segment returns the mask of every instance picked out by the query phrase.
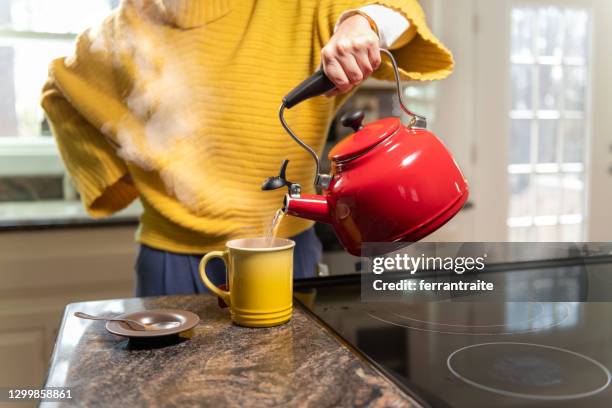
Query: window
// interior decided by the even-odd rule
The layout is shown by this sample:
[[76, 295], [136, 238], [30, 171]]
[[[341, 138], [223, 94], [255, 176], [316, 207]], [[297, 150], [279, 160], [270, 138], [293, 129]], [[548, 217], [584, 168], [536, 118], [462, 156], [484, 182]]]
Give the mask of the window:
[[120, 0], [0, 0], [0, 222], [17, 219], [71, 217], [83, 213], [78, 197], [66, 176], [47, 122], [40, 104], [40, 93], [47, 76], [49, 63], [54, 59], [72, 54], [76, 35], [88, 27], [97, 25], [118, 4]]
[[39, 104], [40, 91], [47, 76], [47, 69], [52, 59], [72, 54], [75, 35], [88, 27], [96, 24], [107, 15], [116, 1], [102, 0], [56, 0], [52, 1], [36, 0], [0, 0], [0, 68], [2, 72], [0, 79], [0, 90], [2, 97], [2, 108], [0, 112], [0, 137], [32, 138], [49, 136], [50, 133]]
[[509, 211], [507, 222], [510, 241], [582, 241], [585, 235], [586, 201], [587, 197], [585, 169], [589, 167], [587, 152], [589, 132], [588, 100], [589, 90], [589, 48], [591, 40], [589, 30], [589, 13], [583, 9], [552, 7], [517, 7], [512, 10], [510, 66], [511, 83], [509, 155], [508, 159]]

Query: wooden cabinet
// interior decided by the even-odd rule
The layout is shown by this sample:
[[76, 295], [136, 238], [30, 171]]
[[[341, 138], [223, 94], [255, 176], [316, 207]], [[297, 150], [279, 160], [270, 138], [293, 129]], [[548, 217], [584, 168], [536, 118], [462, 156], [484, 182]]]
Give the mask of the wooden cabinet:
[[15, 329], [5, 333], [0, 333], [0, 359], [3, 369], [0, 373], [0, 384], [7, 387], [39, 387], [45, 369], [44, 356], [45, 335], [44, 329], [21, 330]]
[[104, 226], [103, 227], [59, 229], [0, 233], [0, 344], [0, 387], [37, 387], [42, 386], [64, 308], [69, 303], [80, 301], [129, 297], [133, 296], [133, 268], [138, 247], [134, 240], [135, 227]]

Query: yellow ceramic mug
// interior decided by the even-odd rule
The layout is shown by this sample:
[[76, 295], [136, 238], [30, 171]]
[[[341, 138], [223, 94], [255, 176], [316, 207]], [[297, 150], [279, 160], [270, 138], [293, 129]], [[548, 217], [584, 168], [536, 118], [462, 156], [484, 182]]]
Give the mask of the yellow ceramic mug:
[[[236, 324], [252, 327], [268, 327], [282, 324], [290, 320], [292, 313], [293, 263], [293, 250], [295, 242], [288, 239], [274, 238], [269, 244], [265, 237], [240, 239], [227, 241], [225, 251], [213, 251], [205, 255], [200, 262], [199, 271], [205, 286], [222, 299], [229, 306], [232, 319]], [[207, 276], [205, 271], [206, 265], [211, 258], [221, 258], [225, 263], [228, 273], [229, 291], [222, 290], [213, 284]]]

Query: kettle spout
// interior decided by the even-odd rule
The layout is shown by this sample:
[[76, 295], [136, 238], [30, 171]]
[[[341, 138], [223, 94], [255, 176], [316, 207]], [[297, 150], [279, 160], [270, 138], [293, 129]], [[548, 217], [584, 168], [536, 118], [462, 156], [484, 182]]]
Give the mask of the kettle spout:
[[328, 204], [326, 198], [323, 196], [311, 194], [303, 194], [298, 197], [293, 197], [287, 194], [284, 201], [283, 211], [288, 214], [294, 216], [311, 220], [318, 222], [331, 223]]

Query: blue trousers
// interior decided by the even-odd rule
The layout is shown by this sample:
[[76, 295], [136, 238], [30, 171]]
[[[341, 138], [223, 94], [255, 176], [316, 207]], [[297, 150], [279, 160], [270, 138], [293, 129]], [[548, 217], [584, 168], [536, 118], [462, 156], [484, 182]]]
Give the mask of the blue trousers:
[[[203, 254], [191, 255], [173, 253], [168, 251], [158, 250], [141, 244], [135, 267], [136, 277], [136, 297], [185, 294], [207, 293], [208, 289], [204, 285], [199, 274], [199, 264]], [[313, 227], [291, 238], [297, 243], [294, 249], [294, 279], [306, 278], [315, 276], [316, 266], [321, 260], [322, 248], [321, 244], [314, 232]], [[213, 283], [220, 285], [226, 282], [226, 270], [222, 260], [215, 258], [208, 263], [206, 269], [207, 274]]]

